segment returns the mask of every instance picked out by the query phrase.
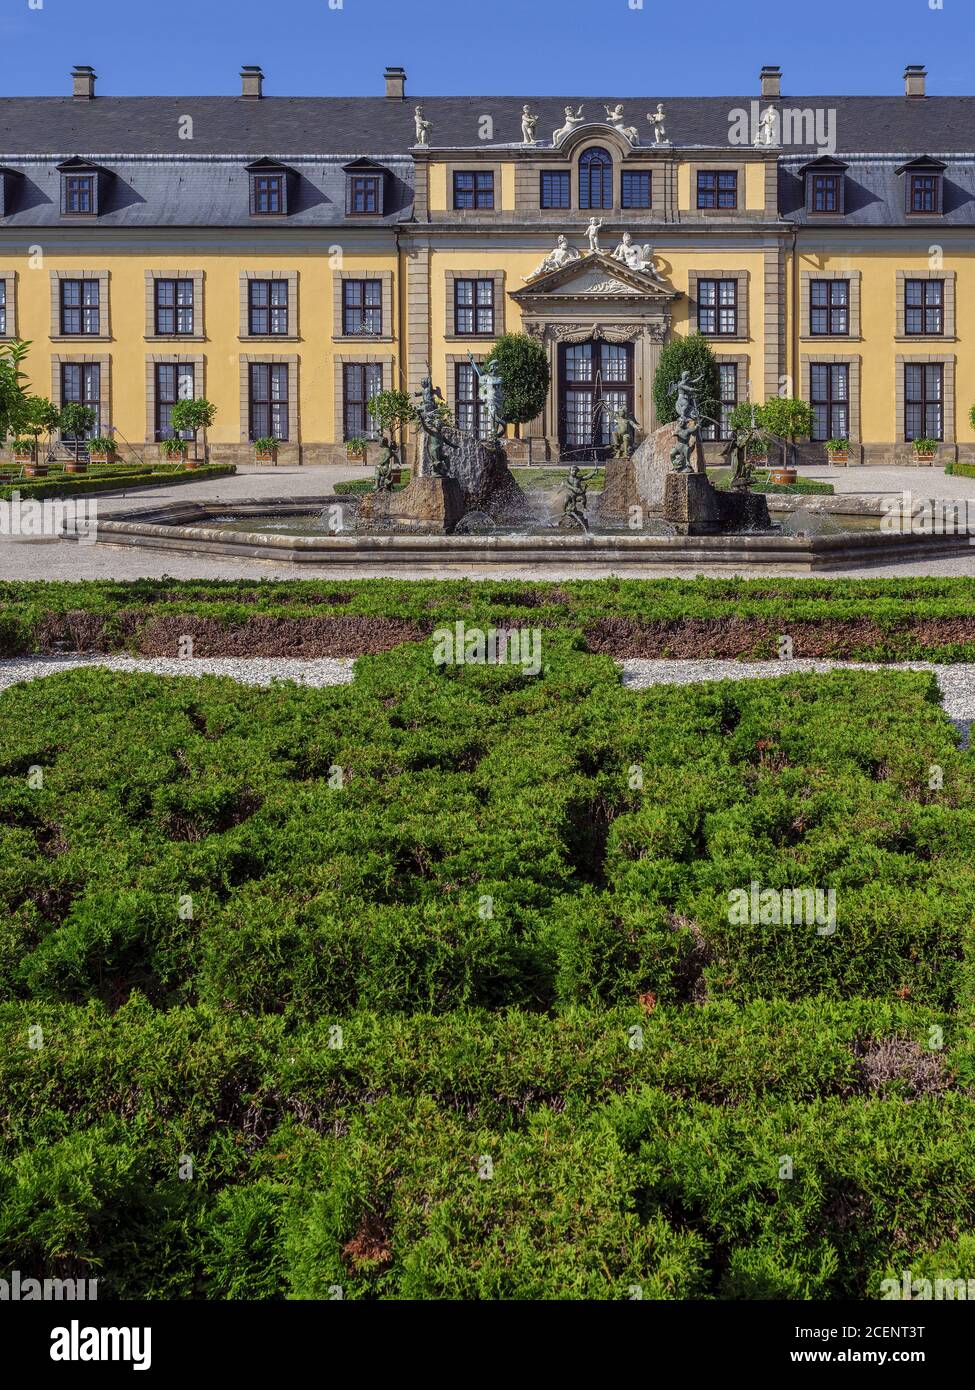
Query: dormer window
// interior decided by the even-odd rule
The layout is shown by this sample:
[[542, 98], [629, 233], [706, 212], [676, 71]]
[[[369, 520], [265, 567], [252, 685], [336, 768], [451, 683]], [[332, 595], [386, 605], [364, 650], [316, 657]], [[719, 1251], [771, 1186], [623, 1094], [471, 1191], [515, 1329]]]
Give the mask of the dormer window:
[[102, 188], [106, 173], [97, 166], [80, 159], [73, 159], [58, 166], [61, 177], [61, 216], [80, 217], [97, 217], [101, 210]]
[[363, 157], [344, 167], [346, 178], [346, 214], [352, 216], [384, 216], [384, 202], [386, 171], [383, 167]]
[[292, 172], [277, 161], [266, 157], [247, 166], [250, 183], [249, 203], [251, 216], [284, 216], [288, 213], [289, 176]]
[[19, 176], [18, 171], [0, 166], [0, 217], [6, 217], [13, 211], [15, 199], [14, 192]]
[[803, 166], [799, 172], [805, 181], [805, 204], [807, 212], [813, 215], [842, 216], [845, 211], [845, 173], [848, 166], [835, 158], [824, 156]]
[[905, 208], [908, 215], [937, 217], [943, 213], [943, 186], [946, 164], [929, 156], [922, 156], [896, 169], [897, 175], [905, 175]]

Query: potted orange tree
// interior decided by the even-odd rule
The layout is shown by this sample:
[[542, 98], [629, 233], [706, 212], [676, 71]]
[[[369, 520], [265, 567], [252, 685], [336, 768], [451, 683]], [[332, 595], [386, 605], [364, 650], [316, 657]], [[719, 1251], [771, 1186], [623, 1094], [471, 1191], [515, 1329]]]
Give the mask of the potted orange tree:
[[60, 410], [57, 423], [63, 440], [67, 437], [71, 437], [74, 453], [73, 462], [75, 466], [72, 471], [85, 471], [81, 466], [84, 461], [80, 458], [79, 447], [80, 442], [86, 439], [95, 422], [95, 413], [93, 409], [78, 402], [69, 401], [63, 404]]
[[187, 462], [186, 467], [195, 468], [199, 462], [198, 441], [199, 431], [203, 432], [203, 455], [204, 463], [209, 462], [209, 447], [207, 437], [207, 431], [214, 423], [217, 407], [204, 397], [180, 400], [173, 406], [171, 419], [173, 429], [179, 434], [193, 432], [193, 460]]
[[187, 465], [188, 442], [176, 435], [162, 440], [162, 450], [166, 458], [177, 467]]
[[791, 484], [796, 482], [798, 476], [797, 459], [797, 444], [800, 439], [810, 437], [813, 425], [813, 414], [811, 406], [801, 399], [785, 397], [772, 397], [760, 408], [759, 413], [762, 429], [767, 435], [782, 442], [782, 464], [770, 468], [769, 481], [774, 484]]

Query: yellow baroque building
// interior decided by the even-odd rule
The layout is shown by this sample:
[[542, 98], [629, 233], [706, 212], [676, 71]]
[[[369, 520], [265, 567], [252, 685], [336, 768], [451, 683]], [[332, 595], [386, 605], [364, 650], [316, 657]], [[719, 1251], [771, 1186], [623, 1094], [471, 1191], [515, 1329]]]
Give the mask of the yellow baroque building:
[[661, 349], [675, 336], [704, 332], [720, 362], [722, 420], [711, 432], [719, 441], [734, 403], [793, 393], [811, 402], [817, 425], [807, 452], [822, 459], [826, 440], [848, 438], [851, 465], [914, 462], [913, 439], [934, 438], [939, 460], [975, 457], [969, 410], [975, 399], [975, 154], [975, 99], [927, 96], [924, 68], [906, 69], [903, 94], [887, 97], [784, 97], [780, 69], [764, 67], [754, 94], [737, 98], [408, 97], [403, 69], [386, 69], [384, 95], [356, 98], [265, 97], [261, 69], [244, 68], [238, 97], [115, 98], [98, 93], [92, 68], [75, 68], [71, 96], [0, 100], [0, 337], [31, 339], [29, 371], [34, 392], [93, 406], [98, 433], [113, 431], [122, 449], [153, 457], [171, 433], [171, 406], [182, 395], [205, 395], [219, 410], [210, 438], [213, 461], [246, 461], [256, 437], [276, 436], [283, 461], [335, 462], [346, 458], [346, 440], [372, 436], [365, 402], [382, 386], [416, 391], [430, 374], [463, 426], [477, 427], [479, 406], [471, 360], [482, 361], [500, 332], [524, 330], [545, 345], [553, 374], [548, 403], [540, 418], [512, 432], [511, 452], [537, 461], [592, 454], [608, 442], [609, 407], [625, 406], [645, 433], [657, 424], [651, 387]]

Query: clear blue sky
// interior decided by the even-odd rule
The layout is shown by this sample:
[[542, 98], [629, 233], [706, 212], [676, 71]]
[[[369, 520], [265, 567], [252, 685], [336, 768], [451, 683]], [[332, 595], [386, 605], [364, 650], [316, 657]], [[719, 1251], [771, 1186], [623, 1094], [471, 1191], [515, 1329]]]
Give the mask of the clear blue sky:
[[0, 0], [0, 50], [4, 55], [0, 95], [68, 94], [73, 63], [93, 64], [104, 94], [236, 94], [241, 63], [260, 63], [266, 74], [267, 95], [381, 94], [383, 68], [390, 63], [407, 67], [410, 91], [417, 94], [496, 93], [663, 95], [752, 93], [762, 63], [777, 63], [785, 70], [784, 94], [893, 94], [901, 91], [905, 63], [926, 63], [932, 95], [975, 92], [975, 0], [911, 0], [641, 0], [585, 0], [280, 0], [40, 0]]

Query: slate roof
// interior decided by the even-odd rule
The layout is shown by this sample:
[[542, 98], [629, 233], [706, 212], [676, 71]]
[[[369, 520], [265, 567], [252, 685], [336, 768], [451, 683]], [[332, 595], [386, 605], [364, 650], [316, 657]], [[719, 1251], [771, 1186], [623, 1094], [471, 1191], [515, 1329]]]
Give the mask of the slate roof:
[[880, 159], [866, 157], [850, 159], [845, 173], [844, 216], [833, 219], [809, 213], [805, 205], [804, 181], [797, 172], [804, 161], [800, 157], [791, 156], [780, 161], [778, 178], [780, 214], [788, 220], [803, 225], [821, 226], [832, 221], [843, 226], [911, 226], [972, 225], [975, 221], [975, 161], [950, 160], [943, 178], [943, 213], [926, 218], [907, 214], [905, 180], [907, 176], [896, 172], [903, 161], [896, 157]]
[[[577, 97], [491, 96], [424, 97], [410, 94], [404, 101], [382, 97], [122, 97], [100, 96], [90, 101], [59, 97], [0, 98], [0, 160], [19, 154], [184, 154], [188, 153], [292, 156], [302, 154], [384, 155], [409, 152], [414, 143], [413, 107], [421, 103], [432, 126], [430, 142], [433, 147], [481, 146], [478, 123], [485, 114], [494, 118], [495, 143], [521, 143], [520, 112], [525, 101], [540, 115], [538, 135], [546, 141], [562, 122], [563, 107], [584, 105], [584, 115], [602, 119], [604, 105], [622, 101], [626, 121], [636, 125], [645, 141], [650, 131], [644, 116], [661, 99], [668, 118], [668, 135], [678, 145], [726, 146], [730, 109], [749, 108], [756, 95], [713, 97]], [[975, 97], [784, 96], [780, 106], [835, 110], [838, 152], [893, 153], [975, 152]], [[195, 120], [193, 142], [179, 139], [180, 120], [188, 114]]]

